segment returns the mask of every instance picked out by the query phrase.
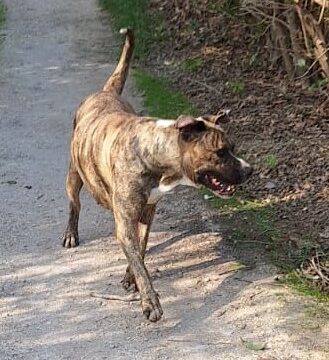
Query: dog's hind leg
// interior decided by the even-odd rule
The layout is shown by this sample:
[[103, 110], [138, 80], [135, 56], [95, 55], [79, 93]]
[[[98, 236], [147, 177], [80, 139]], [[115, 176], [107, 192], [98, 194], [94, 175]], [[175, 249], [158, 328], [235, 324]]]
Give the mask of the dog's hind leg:
[[[139, 229], [140, 252], [143, 259], [145, 258], [145, 254], [151, 226], [154, 217], [156, 205], [146, 205], [138, 225]], [[134, 275], [129, 266], [128, 266], [126, 270], [126, 274], [121, 282], [123, 287], [127, 290], [134, 286], [135, 291], [138, 291]]]
[[78, 224], [80, 209], [80, 203], [79, 194], [83, 184], [82, 180], [74, 166], [71, 161], [69, 168], [66, 180], [66, 189], [67, 195], [69, 199], [69, 216], [68, 223], [63, 239], [62, 245], [67, 248], [75, 247], [79, 245], [78, 228]]

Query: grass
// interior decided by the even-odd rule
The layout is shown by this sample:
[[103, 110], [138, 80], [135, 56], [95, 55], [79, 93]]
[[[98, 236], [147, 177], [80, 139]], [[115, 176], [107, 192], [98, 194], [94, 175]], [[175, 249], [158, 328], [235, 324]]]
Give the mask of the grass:
[[233, 94], [241, 96], [245, 94], [246, 89], [245, 88], [245, 84], [243, 81], [237, 80], [235, 81], [228, 81], [226, 84], [226, 88], [227, 86], [228, 90], [232, 92]]
[[148, 54], [152, 45], [163, 41], [166, 37], [166, 29], [163, 22], [159, 16], [147, 15], [149, 2], [148, 0], [99, 0], [99, 3], [102, 8], [108, 11], [111, 18], [114, 29], [118, 30], [124, 27], [130, 27], [135, 30], [136, 39], [135, 56], [139, 59], [145, 58]]
[[311, 92], [315, 92], [319, 91], [323, 89], [327, 86], [327, 79], [319, 79], [315, 81], [308, 87], [308, 90]]
[[172, 91], [169, 84], [165, 80], [157, 78], [144, 71], [138, 70], [134, 72], [134, 76], [137, 89], [142, 93], [144, 101], [144, 107], [146, 108], [149, 115], [164, 118], [175, 118], [181, 114], [195, 114], [197, 110], [182, 94]]
[[[129, 26], [134, 30], [136, 39], [134, 55], [138, 60], [145, 59], [153, 45], [157, 45], [166, 38], [166, 34], [165, 27], [160, 17], [148, 15], [148, 0], [99, 0], [101, 7], [108, 11], [111, 18], [113, 27], [117, 30], [123, 27]], [[149, 115], [165, 118], [174, 118], [181, 114], [195, 114], [196, 110], [183, 95], [172, 91], [168, 83], [164, 80], [154, 76], [143, 70], [135, 70], [133, 74], [137, 88], [143, 96], [144, 106]]]
[[6, 9], [5, 5], [4, 5], [3, 1], [0, 0], [0, 27], [2, 26], [5, 21]]
[[[241, 192], [239, 192], [229, 199], [223, 199], [212, 196], [208, 190], [202, 190], [202, 192], [209, 200], [211, 206], [220, 210], [224, 227], [226, 223], [234, 240], [239, 241], [244, 239], [248, 239], [257, 243], [270, 245], [280, 237], [279, 231], [278, 230], [271, 219], [273, 214], [274, 209], [269, 204], [264, 201], [249, 199]], [[232, 222], [236, 225], [238, 226], [232, 226]], [[231, 231], [233, 227], [233, 232]]]
[[276, 155], [274, 154], [269, 154], [265, 156], [264, 161], [267, 168], [272, 169], [276, 168], [278, 164], [278, 159]]
[[241, 0], [225, 0], [220, 3], [221, 4], [220, 9], [223, 14], [229, 17], [236, 17], [239, 12], [241, 4]]
[[319, 301], [329, 303], [329, 296], [298, 275], [296, 269], [309, 255], [311, 249], [305, 240], [305, 248], [297, 251], [291, 244], [289, 240], [285, 239], [273, 220], [276, 206], [264, 201], [249, 199], [241, 192], [229, 199], [223, 199], [212, 196], [208, 190], [202, 190], [202, 193], [209, 202], [211, 206], [219, 210], [221, 214], [221, 221], [225, 236], [239, 253], [246, 263], [253, 261], [252, 257], [258, 254], [266, 258], [278, 267], [285, 275], [282, 281], [293, 289], [306, 296], [311, 296]]
[[199, 70], [202, 66], [203, 65], [203, 61], [202, 58], [198, 57], [193, 57], [195, 58], [190, 58], [183, 61], [180, 65], [180, 66], [184, 71], [189, 72], [195, 72]]
[[287, 275], [284, 281], [292, 288], [299, 292], [300, 293], [304, 294], [304, 295], [312, 297], [321, 302], [328, 303], [329, 303], [329, 296], [322, 291], [318, 289], [313, 287], [304, 279], [297, 274], [296, 271], [290, 271]]

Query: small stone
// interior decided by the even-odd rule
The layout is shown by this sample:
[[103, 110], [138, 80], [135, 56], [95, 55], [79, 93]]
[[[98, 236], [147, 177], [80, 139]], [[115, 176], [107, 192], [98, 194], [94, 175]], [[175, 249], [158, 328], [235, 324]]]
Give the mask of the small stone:
[[265, 185], [265, 188], [270, 190], [276, 188], [276, 184], [272, 181], [268, 181]]
[[326, 227], [323, 232], [319, 233], [319, 236], [324, 239], [329, 239], [329, 227]]
[[164, 64], [165, 66], [169, 66], [173, 64], [173, 61], [171, 60], [164, 60]]
[[210, 195], [205, 194], [204, 197], [205, 200], [209, 200], [215, 197]]

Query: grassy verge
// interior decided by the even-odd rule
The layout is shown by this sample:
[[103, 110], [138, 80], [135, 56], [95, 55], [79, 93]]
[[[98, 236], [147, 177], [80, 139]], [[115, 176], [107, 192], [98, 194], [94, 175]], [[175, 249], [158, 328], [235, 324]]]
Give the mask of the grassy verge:
[[[220, 210], [222, 227], [227, 229], [225, 236], [242, 259], [244, 257], [248, 262], [258, 256], [262, 258], [265, 256], [287, 274], [285, 282], [295, 289], [307, 295], [311, 295], [320, 300], [326, 299], [329, 297], [320, 295], [318, 290], [314, 289], [296, 275], [294, 268], [302, 260], [303, 252], [297, 252], [292, 247], [290, 241], [284, 239], [273, 221], [275, 208], [267, 202], [247, 199], [245, 195], [241, 193], [229, 200], [223, 200], [212, 197], [210, 193], [205, 191], [203, 195], [207, 197], [211, 205]], [[134, 28], [136, 35], [136, 60], [145, 60], [152, 46], [157, 45], [167, 37], [161, 19], [149, 15], [147, 11], [148, 0], [141, 0], [137, 2], [133, 0], [99, 0], [101, 6], [109, 12], [113, 26], [116, 30], [128, 26]], [[174, 118], [181, 114], [195, 114], [198, 110], [182, 95], [173, 91], [167, 81], [153, 76], [144, 70], [134, 70], [134, 75], [136, 86], [144, 98], [144, 106], [149, 115], [167, 118]], [[199, 59], [192, 59], [182, 63], [183, 70], [190, 72], [197, 71], [202, 64]], [[266, 159], [269, 167], [276, 167], [277, 160], [271, 153]], [[232, 92], [243, 92], [243, 84], [237, 83], [232, 85]]]
[[0, 27], [2, 26], [5, 20], [6, 7], [5, 6], [3, 2], [3, 1], [0, 0]]
[[207, 190], [203, 190], [202, 194], [209, 202], [211, 206], [219, 210], [221, 214], [221, 222], [224, 233], [224, 237], [230, 243], [240, 259], [248, 265], [253, 262], [259, 257], [262, 259], [266, 258], [275, 265], [285, 275], [279, 280], [288, 285], [293, 289], [302, 294], [313, 297], [319, 301], [329, 303], [329, 296], [325, 293], [314, 286], [299, 274], [296, 270], [303, 261], [309, 257], [312, 248], [308, 246], [307, 238], [305, 241], [305, 247], [301, 249], [296, 249], [291, 243], [280, 231], [273, 220], [275, 217], [275, 205], [269, 203], [265, 201], [253, 200], [249, 199], [242, 193], [237, 193], [233, 198], [225, 200], [213, 196]]
[[[166, 37], [165, 28], [161, 19], [152, 15], [148, 15], [148, 0], [99, 0], [100, 6], [109, 12], [112, 24], [115, 30], [128, 26], [134, 29], [136, 40], [134, 53], [136, 60], [140, 62], [145, 59], [154, 44], [159, 45]], [[149, 115], [167, 118], [174, 118], [181, 114], [194, 114], [196, 110], [183, 95], [170, 89], [170, 84], [163, 79], [154, 76], [144, 70], [137, 69], [133, 73], [137, 89], [143, 96], [143, 100], [144, 106], [147, 110]]]
[[139, 59], [145, 58], [154, 44], [158, 44], [166, 38], [166, 32], [160, 17], [148, 14], [148, 0], [99, 0], [99, 3], [102, 8], [108, 11], [111, 18], [111, 21], [114, 29], [118, 30], [124, 27], [130, 27], [134, 29], [136, 37], [135, 57]]
[[144, 105], [149, 115], [165, 118], [175, 118], [181, 114], [192, 114], [196, 113], [196, 108], [192, 106], [190, 102], [181, 94], [170, 89], [170, 85], [165, 80], [157, 78], [144, 71], [136, 70], [133, 74], [135, 79], [136, 87], [143, 96], [144, 100]]

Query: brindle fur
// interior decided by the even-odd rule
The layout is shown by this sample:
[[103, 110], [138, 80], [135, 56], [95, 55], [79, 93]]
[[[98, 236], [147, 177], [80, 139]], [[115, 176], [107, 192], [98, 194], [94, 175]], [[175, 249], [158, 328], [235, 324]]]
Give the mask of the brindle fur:
[[70, 163], [66, 183], [67, 194], [69, 199], [69, 219], [62, 245], [68, 248], [79, 245], [78, 230], [78, 222], [80, 209], [79, 192], [84, 184], [99, 204], [113, 212], [116, 229], [116, 236], [127, 258], [129, 264], [123, 283], [125, 289], [135, 284], [140, 293], [143, 312], [152, 321], [158, 321], [163, 313], [157, 294], [152, 285], [144, 260], [148, 237], [155, 210], [156, 203], [148, 204], [148, 200], [152, 190], [160, 185], [168, 185], [180, 179], [187, 178], [198, 187], [197, 173], [203, 169], [218, 170], [232, 183], [242, 182], [243, 172], [236, 159], [230, 155], [220, 160], [216, 154], [218, 149], [231, 147], [222, 130], [207, 124], [209, 118], [203, 122], [187, 117], [181, 117], [173, 125], [166, 127], [158, 127], [155, 118], [137, 116], [130, 104], [120, 96], [125, 82], [132, 53], [134, 40], [132, 31], [128, 29], [124, 46], [118, 66], [101, 91], [88, 97], [77, 109], [74, 121], [74, 129], [71, 141]]

